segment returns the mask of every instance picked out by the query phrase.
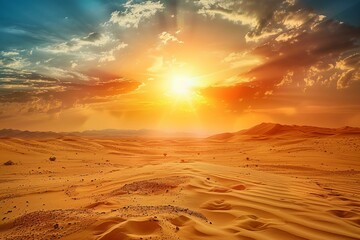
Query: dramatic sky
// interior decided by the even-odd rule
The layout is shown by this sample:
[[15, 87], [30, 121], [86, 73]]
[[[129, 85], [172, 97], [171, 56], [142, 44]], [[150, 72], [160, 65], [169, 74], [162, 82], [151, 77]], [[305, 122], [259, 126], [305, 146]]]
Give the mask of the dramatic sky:
[[140, 129], [145, 128], [178, 131], [220, 132], [234, 131], [263, 122], [339, 127], [347, 125], [360, 126], [360, 0], [192, 0], [50, 0], [0, 0], [0, 128], [11, 128], [33, 130], [74, 131], [78, 130], [115, 128], [124, 129]]

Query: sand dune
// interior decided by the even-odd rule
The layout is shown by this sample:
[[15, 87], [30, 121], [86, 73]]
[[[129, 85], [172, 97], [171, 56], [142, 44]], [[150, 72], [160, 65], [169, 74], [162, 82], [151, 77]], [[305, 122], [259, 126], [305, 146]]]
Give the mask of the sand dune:
[[90, 130], [79, 132], [67, 132], [37, 131], [26, 131], [11, 129], [0, 129], [0, 138], [9, 138], [36, 139], [57, 138], [61, 138], [70, 139], [78, 137], [103, 138], [109, 138], [113, 137], [118, 138], [149, 137], [190, 137], [194, 134], [183, 132], [166, 132], [155, 130], [146, 129], [134, 130], [122, 130], [114, 129], [94, 130]]
[[209, 137], [209, 139], [220, 140], [234, 140], [240, 137], [249, 135], [258, 136], [266, 136], [268, 137], [285, 135], [289, 138], [291, 136], [295, 138], [304, 137], [315, 137], [341, 135], [360, 135], [360, 128], [349, 127], [335, 128], [324, 128], [309, 126], [285, 125], [278, 124], [272, 123], [263, 123], [253, 127], [249, 129], [240, 131], [235, 133], [225, 133], [219, 134]]
[[[242, 132], [203, 139], [88, 138], [74, 136], [49, 139], [32, 139], [10, 138], [0, 139], [1, 163], [11, 160], [14, 165], [0, 165], [0, 202], [0, 212], [2, 216], [0, 227], [0, 239], [201, 239], [360, 239], [360, 233], [360, 135], [356, 135], [357, 129], [328, 129], [264, 124]], [[300, 132], [311, 133], [313, 137], [301, 135], [294, 137]], [[56, 161], [49, 161], [49, 156], [56, 156]]]

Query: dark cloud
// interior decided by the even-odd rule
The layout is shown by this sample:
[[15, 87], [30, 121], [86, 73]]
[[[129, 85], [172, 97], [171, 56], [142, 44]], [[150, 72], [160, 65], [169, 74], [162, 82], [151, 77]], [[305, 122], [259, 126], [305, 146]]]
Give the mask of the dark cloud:
[[[360, 47], [360, 29], [330, 19], [322, 22], [309, 21], [290, 31], [280, 33], [270, 37], [252, 50], [250, 54], [261, 56], [265, 62], [245, 73], [238, 76], [239, 79], [250, 79], [250, 81], [236, 84], [232, 86], [206, 88], [201, 90], [202, 94], [213, 99], [221, 99], [227, 107], [243, 112], [249, 108], [278, 108], [290, 106], [297, 107], [304, 103], [324, 106], [330, 103], [335, 105], [340, 103], [346, 106], [352, 105], [356, 102], [360, 102], [360, 97], [353, 92], [360, 91], [360, 57], [359, 53]], [[287, 34], [287, 38], [282, 38], [283, 34]]]
[[[187, 1], [178, 0], [158, 1], [129, 1], [105, 3], [99, 0], [76, 2], [70, 0], [30, 3], [24, 0], [6, 2], [0, 12], [4, 20], [0, 26], [0, 111], [7, 114], [16, 112], [53, 113], [79, 105], [94, 104], [103, 101], [110, 101], [114, 96], [131, 92], [140, 87], [140, 82], [117, 79], [119, 75], [135, 76], [144, 80], [153, 75], [164, 74], [159, 70], [150, 73], [153, 60], [160, 58], [163, 71], [182, 65], [202, 71], [219, 72], [198, 91], [219, 106], [239, 112], [250, 111], [269, 114], [274, 108], [278, 114], [292, 113], [292, 108], [302, 108], [301, 104], [321, 106], [328, 104], [342, 104], [346, 106], [359, 102], [360, 78], [360, 30], [332, 19], [331, 15], [323, 16], [294, 0], [209, 0]], [[141, 105], [143, 96], [124, 98], [135, 105]], [[149, 86], [143, 90], [149, 95], [155, 94]], [[158, 82], [153, 80], [154, 87]]]
[[300, 10], [293, 1], [265, 0], [243, 1], [229, 1], [213, 0], [215, 1], [199, 0], [198, 5], [202, 6], [198, 13], [211, 17], [218, 16], [235, 24], [246, 25], [250, 28], [246, 35], [248, 40], [257, 38], [267, 32], [267, 34], [281, 30], [283, 31], [287, 29], [285, 22], [285, 20], [295, 13], [300, 14], [296, 11]]
[[10, 68], [2, 67], [0, 67], [0, 85], [2, 81], [6, 79], [10, 79], [29, 80], [42, 80], [48, 82], [52, 82], [57, 83], [58, 81], [57, 79], [40, 74], [33, 72], [25, 70], [18, 70]]
[[265, 114], [273, 117], [275, 121], [299, 122], [300, 123], [313, 121], [312, 124], [318, 124], [319, 119], [325, 124], [331, 124], [335, 120], [346, 119], [350, 119], [360, 111], [360, 106], [356, 103], [360, 102], [360, 81], [354, 83], [352, 88], [347, 88], [339, 90], [335, 88], [331, 88], [327, 87], [324, 92], [324, 86], [315, 86], [303, 92], [302, 87], [293, 85], [289, 85], [278, 88], [272, 88], [275, 90], [268, 90], [263, 85], [254, 83], [244, 83], [233, 86], [219, 87], [210, 87], [199, 90], [201, 94], [209, 99], [209, 104], [234, 112], [239, 114], [246, 113], [254, 113]]
[[[256, 48], [253, 53], [269, 59], [268, 61], [246, 73], [247, 76], [260, 81], [266, 76], [271, 76], [271, 79], [268, 78], [263, 80], [265, 85], [276, 85], [281, 83], [286, 75], [290, 72], [296, 73], [293, 76], [301, 76], [306, 77], [307, 73], [316, 69], [317, 73], [316, 76], [311, 76], [320, 84], [331, 79], [331, 75], [342, 73], [352, 70], [356, 71], [360, 66], [359, 62], [356, 62], [357, 56], [356, 52], [358, 52], [360, 46], [358, 40], [360, 36], [360, 31], [356, 28], [341, 24], [332, 20], [328, 20], [319, 24], [312, 29], [304, 27], [298, 29], [299, 33], [293, 39], [286, 41], [282, 41], [272, 40]], [[298, 83], [304, 79], [294, 77], [292, 83]], [[359, 80], [355, 78], [350, 78], [348, 82]], [[338, 65], [343, 62], [344, 67]]]
[[[24, 85], [24, 83], [29, 84], [24, 88], [19, 88], [14, 80], [11, 81], [11, 85], [4, 80], [0, 81], [0, 102], [3, 108], [9, 107], [11, 104], [16, 105], [21, 104], [21, 111], [30, 112], [45, 112], [50, 113], [57, 112], [63, 109], [71, 108], [78, 104], [89, 104], [97, 102], [110, 101], [110, 98], [117, 95], [128, 93], [137, 89], [142, 84], [138, 82], [120, 79], [105, 82], [81, 83], [64, 82], [33, 73], [27, 73], [21, 76], [20, 77], [19, 84]], [[15, 73], [14, 73], [9, 74], [12, 78]]]
[[102, 34], [100, 33], [93, 32], [91, 33], [87, 36], [82, 38], [83, 41], [94, 42], [95, 42], [101, 39], [102, 38]]

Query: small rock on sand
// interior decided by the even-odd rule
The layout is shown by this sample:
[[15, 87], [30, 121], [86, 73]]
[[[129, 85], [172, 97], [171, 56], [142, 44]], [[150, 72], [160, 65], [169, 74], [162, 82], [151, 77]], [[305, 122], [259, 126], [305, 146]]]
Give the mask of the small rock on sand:
[[8, 166], [16, 164], [12, 161], [10, 160], [6, 162], [5, 161], [4, 165]]

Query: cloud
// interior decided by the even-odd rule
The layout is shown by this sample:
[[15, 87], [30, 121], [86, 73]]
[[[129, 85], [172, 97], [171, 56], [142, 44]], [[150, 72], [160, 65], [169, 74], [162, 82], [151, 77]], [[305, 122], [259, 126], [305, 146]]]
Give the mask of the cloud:
[[20, 69], [30, 65], [30, 63], [26, 57], [21, 56], [19, 52], [4, 52], [4, 54], [1, 54], [0, 57], [0, 66], [11, 68]]
[[265, 40], [280, 33], [284, 33], [292, 29], [301, 27], [305, 23], [311, 22], [313, 27], [320, 22], [324, 20], [325, 16], [316, 14], [310, 10], [302, 9], [296, 1], [282, 0], [264, 0], [242, 1], [231, 1], [209, 0], [201, 0], [196, 3], [200, 6], [198, 13], [202, 15], [212, 17], [218, 17], [236, 24], [247, 26], [249, 30], [244, 37], [247, 42], [257, 42]]
[[0, 54], [3, 56], [8, 57], [15, 56], [19, 55], [19, 52], [15, 51], [1, 51]]
[[37, 72], [50, 77], [61, 80], [66, 81], [76, 82], [81, 81], [91, 81], [98, 80], [98, 78], [90, 76], [82, 72], [74, 70], [71, 67], [70, 69], [66, 68], [49, 66], [44, 65], [41, 65], [37, 67]]
[[[31, 112], [50, 113], [58, 112], [62, 110], [74, 107], [78, 105], [83, 105], [92, 104], [98, 102], [110, 101], [115, 96], [128, 93], [137, 89], [142, 84], [139, 82], [120, 79], [116, 79], [111, 81], [90, 83], [77, 83], [63, 82], [34, 73], [26, 73], [23, 80], [19, 81], [17, 86], [12, 87], [8, 87], [7, 83], [2, 80], [0, 83], [0, 111], [12, 107], [16, 106], [18, 107], [11, 110], [15, 115], [14, 111], [25, 113]], [[11, 84], [15, 84], [12, 80]]]
[[[214, 86], [200, 90], [203, 95], [214, 101], [221, 99], [222, 103], [218, 102], [213, 104], [224, 104], [226, 108], [238, 111], [245, 111], [250, 108], [254, 111], [265, 109], [285, 109], [289, 107], [298, 107], [302, 103], [324, 106], [328, 104], [342, 104], [347, 107], [360, 99], [353, 93], [360, 90], [360, 55], [358, 51], [360, 47], [359, 39], [360, 35], [359, 29], [324, 17], [302, 9], [293, 9], [287, 18], [276, 17], [278, 10], [273, 13], [272, 21], [278, 20], [281, 24], [271, 24], [263, 27], [261, 32], [257, 32], [252, 29], [248, 29], [253, 35], [245, 35], [263, 37], [262, 41], [247, 41], [248, 44], [258, 43], [245, 54], [261, 60], [245, 73], [240, 73], [232, 78], [231, 84]], [[223, 63], [230, 64], [233, 68], [242, 63], [243, 52], [232, 52], [223, 59]], [[271, 25], [276, 29], [280, 26], [283, 31], [272, 36], [265, 36], [267, 31], [272, 31]], [[297, 6], [292, 4], [291, 9]], [[229, 82], [227, 79], [222, 82]]]
[[109, 41], [110, 37], [100, 33], [93, 32], [82, 38], [73, 38], [69, 41], [54, 45], [49, 46], [41, 49], [42, 50], [53, 53], [66, 53], [73, 52], [79, 50], [83, 47], [88, 46], [101, 46], [105, 44]]
[[8, 68], [0, 68], [0, 91], [3, 89], [12, 89], [12, 91], [20, 89], [32, 90], [36, 90], [53, 89], [57, 87], [59, 83], [59, 80], [51, 77], [25, 70], [20, 70]]
[[104, 40], [104, 36], [102, 34], [94, 32], [93, 32], [88, 35], [88, 36], [81, 38], [82, 41], [90, 42], [92, 43], [96, 43], [103, 42]]
[[255, 27], [257, 22], [256, 23], [256, 19], [250, 16], [245, 13], [244, 14], [240, 14], [225, 10], [225, 9], [218, 10], [214, 9], [208, 9], [204, 8], [200, 10], [199, 9], [199, 14], [201, 14], [205, 16], [216, 17], [214, 16], [219, 16], [223, 19], [227, 20], [236, 24], [248, 25], [252, 27]]
[[222, 62], [230, 64], [231, 67], [234, 68], [249, 67], [253, 67], [260, 64], [262, 61], [260, 57], [249, 54], [247, 53], [249, 52], [233, 52], [229, 54], [222, 60]]
[[232, 1], [210, 0], [201, 0], [196, 3], [201, 7], [198, 13], [207, 16], [213, 17], [218, 16], [233, 23], [238, 24], [246, 25], [252, 28], [256, 28], [258, 30], [264, 26], [269, 19], [271, 19], [275, 10], [283, 6], [291, 6], [288, 2], [284, 1], [272, 0], [241, 1]]
[[101, 56], [98, 61], [99, 63], [110, 62], [115, 61], [116, 59], [114, 55], [112, 50], [108, 52], [103, 52], [102, 51]]
[[117, 24], [122, 27], [129, 28], [138, 28], [139, 24], [145, 20], [150, 18], [156, 14], [164, 9], [164, 5], [159, 1], [156, 2], [152, 1], [148, 1], [137, 3], [131, 0], [123, 4], [124, 11], [116, 11], [112, 12], [111, 17], [109, 23]]
[[71, 68], [73, 69], [77, 67], [79, 65], [75, 62], [71, 62]]
[[[351, 117], [354, 112], [358, 112], [359, 106], [357, 103], [360, 99], [356, 93], [360, 91], [360, 84], [358, 83], [351, 88], [345, 88], [340, 91], [335, 88], [331, 88], [317, 85], [313, 86], [304, 92], [301, 87], [297, 87], [296, 84], [287, 85], [280, 87], [269, 86], [264, 85], [259, 82], [248, 82], [230, 86], [217, 86], [198, 89], [198, 92], [208, 99], [208, 104], [215, 108], [219, 108], [239, 114], [250, 113], [263, 113], [275, 117], [279, 120], [283, 121], [289, 116], [288, 120], [293, 122], [295, 117], [297, 121], [302, 122], [312, 119], [322, 119], [327, 120], [337, 118], [341, 115], [345, 119]], [[308, 106], [317, 106], [317, 110], [315, 109], [309, 110]], [[342, 109], [353, 109], [343, 114]], [[326, 111], [330, 106], [335, 111]]]
[[[203, 0], [193, 1], [127, 0], [118, 5], [114, 2], [94, 16], [94, 24], [90, 24], [79, 15], [79, 22], [75, 24], [73, 15], [61, 24], [57, 23], [51, 28], [41, 29], [41, 25], [35, 25], [42, 31], [27, 29], [38, 37], [32, 42], [25, 44], [30, 38], [17, 28], [10, 29], [12, 37], [22, 39], [0, 50], [0, 111], [47, 112], [55, 112], [81, 104], [85, 105], [99, 101], [111, 101], [112, 96], [133, 91], [140, 86], [138, 82], [121, 80], [110, 83], [122, 73], [131, 76], [137, 75], [144, 80], [149, 78], [160, 79], [172, 69], [182, 70], [201, 76], [202, 86], [211, 86], [199, 88], [199, 92], [213, 104], [222, 106], [216, 110], [228, 110], [267, 114], [271, 114], [272, 110], [278, 114], [295, 113], [301, 103], [323, 106], [337, 101], [319, 94], [327, 93], [345, 104], [356, 101], [360, 88], [359, 29], [347, 26], [303, 7], [298, 0]], [[152, 95], [158, 81], [148, 82], [148, 87], [142, 89], [146, 95]], [[132, 98], [123, 98], [132, 104], [142, 106], [143, 95]], [[346, 95], [352, 91], [356, 93], [351, 95], [352, 100]], [[181, 29], [182, 33], [178, 34], [177, 29]]]
[[310, 23], [302, 28], [307, 28], [307, 31], [300, 31], [290, 39], [286, 41], [279, 41], [275, 39], [267, 43], [256, 48], [252, 53], [269, 60], [249, 71], [246, 75], [261, 81], [266, 76], [271, 76], [272, 79], [266, 83], [276, 85], [283, 81], [288, 75], [289, 71], [293, 72], [292, 81], [286, 81], [289, 83], [301, 85], [305, 82], [307, 87], [317, 85], [315, 84], [328, 86], [335, 81], [338, 88], [348, 87], [354, 81], [359, 80], [359, 56], [357, 53], [359, 46], [357, 40], [360, 35], [358, 29], [344, 25], [332, 20], [328, 20], [313, 27]]
[[159, 34], [159, 38], [161, 41], [162, 45], [165, 45], [169, 43], [169, 42], [180, 43], [180, 44], [184, 42], [182, 41], [181, 41], [175, 36], [167, 32], [163, 32]]
[[[359, 89], [360, 75], [360, 58], [358, 52], [360, 45], [358, 41], [360, 34], [358, 28], [349, 26], [302, 9], [293, 9], [286, 18], [276, 17], [278, 10], [274, 11], [273, 21], [278, 20], [281, 24], [272, 24], [276, 29], [280, 26], [284, 31], [266, 37], [267, 31], [272, 31], [271, 24], [262, 28], [262, 32], [255, 34], [254, 28], [248, 31], [256, 35], [250, 35], [262, 38], [262, 42], [253, 39], [246, 42], [259, 43], [246, 53], [253, 60], [259, 59], [259, 62], [250, 64], [251, 69], [245, 73], [240, 73], [236, 76], [230, 77], [231, 81], [223, 80], [225, 86], [220, 84], [207, 89], [203, 89], [203, 94], [213, 99], [222, 99], [228, 107], [236, 109], [243, 110], [250, 106], [257, 106], [264, 103], [262, 99], [276, 99], [284, 88], [289, 92], [283, 99], [299, 96], [307, 92], [303, 99], [297, 101], [301, 102], [306, 101], [317, 103], [325, 103], [320, 99], [316, 97], [319, 93], [312, 89], [324, 92], [333, 92], [346, 88]], [[222, 60], [234, 68], [247, 63], [244, 52], [232, 52]], [[278, 107], [284, 107], [285, 101], [277, 101]], [[339, 92], [339, 99], [344, 99], [345, 92]], [[354, 100], [349, 99], [345, 104], [349, 104]], [[250, 36], [248, 32], [245, 37]], [[292, 4], [291, 8], [296, 7]]]
[[345, 88], [349, 87], [350, 83], [353, 81], [360, 81], [360, 55], [359, 53], [355, 53], [351, 55], [342, 59], [338, 60], [335, 65], [335, 69], [338, 70], [331, 78], [335, 80], [337, 79], [337, 87], [340, 88]]
[[98, 61], [100, 63], [115, 61], [116, 59], [115, 55], [113, 54], [117, 51], [125, 48], [129, 45], [123, 42], [120, 42], [116, 47], [106, 52], [102, 52]]

